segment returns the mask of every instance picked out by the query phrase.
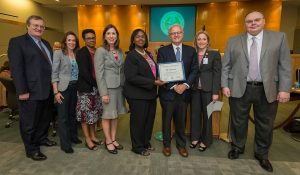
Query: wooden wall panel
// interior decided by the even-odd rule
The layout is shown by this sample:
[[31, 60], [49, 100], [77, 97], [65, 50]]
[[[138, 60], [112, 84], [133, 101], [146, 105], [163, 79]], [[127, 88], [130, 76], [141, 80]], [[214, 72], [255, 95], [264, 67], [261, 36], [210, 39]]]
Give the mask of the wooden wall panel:
[[[204, 26], [211, 36], [212, 44], [212, 48], [218, 49], [222, 52], [224, 52], [228, 38], [244, 31], [244, 16], [251, 11], [256, 10], [263, 12], [266, 20], [266, 28], [277, 31], [280, 31], [280, 22], [282, 3], [281, 1], [260, 1], [255, 1], [233, 2], [211, 3], [197, 4], [196, 31], [201, 30]], [[92, 6], [78, 6], [78, 31], [80, 36], [82, 31], [84, 28], [92, 28], [96, 30], [97, 34], [97, 47], [102, 43], [102, 32], [105, 26], [110, 23], [116, 25], [120, 33], [121, 43], [121, 47], [124, 51], [128, 50], [131, 32], [137, 28], [143, 28], [149, 35], [149, 26], [150, 22], [149, 17], [149, 6], [142, 5], [118, 6], [106, 6], [96, 5]], [[149, 51], [154, 53], [161, 44], [167, 45], [170, 42], [151, 42], [149, 45]], [[186, 44], [191, 45], [194, 43], [192, 42], [186, 42]], [[84, 42], [80, 39], [81, 46]]]
[[[142, 8], [138, 5], [124, 6], [103, 6], [99, 5], [87, 6], [81, 6], [83, 5], [77, 7], [78, 17], [78, 28], [79, 36], [81, 36], [82, 29], [91, 28], [96, 31], [97, 38], [96, 43], [97, 41], [97, 47], [102, 44], [102, 34], [104, 29], [107, 24], [114, 24], [117, 28], [120, 34], [120, 42], [121, 40], [120, 46], [124, 51], [128, 50], [130, 40], [130, 36], [132, 31], [137, 28], [147, 29], [146, 23], [148, 16], [148, 12], [146, 8]], [[81, 37], [80, 38], [80, 45], [83, 46], [83, 41]]]

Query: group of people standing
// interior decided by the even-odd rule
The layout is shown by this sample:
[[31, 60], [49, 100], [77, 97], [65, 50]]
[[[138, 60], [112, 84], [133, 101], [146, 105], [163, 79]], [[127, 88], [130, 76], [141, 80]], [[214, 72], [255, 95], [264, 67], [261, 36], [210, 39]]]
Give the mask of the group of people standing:
[[[163, 154], [168, 157], [172, 154], [171, 145], [172, 136], [171, 121], [174, 120], [176, 144], [179, 154], [184, 157], [188, 157], [188, 152], [186, 148], [185, 123], [188, 104], [191, 103], [191, 149], [198, 147], [199, 151], [204, 151], [212, 144], [212, 117], [207, 115], [207, 105], [212, 101], [218, 100], [221, 87], [225, 96], [229, 97], [231, 118], [231, 127], [232, 149], [227, 156], [231, 159], [236, 159], [244, 150], [247, 133], [247, 120], [250, 108], [254, 106], [255, 128], [255, 156], [259, 161], [261, 166], [268, 171], [273, 170], [268, 158], [268, 153], [272, 140], [272, 128], [277, 108], [278, 102], [288, 102], [291, 85], [291, 65], [285, 34], [263, 30], [265, 22], [262, 12], [254, 11], [246, 15], [245, 20], [246, 33], [230, 38], [225, 53], [223, 69], [220, 52], [210, 49], [210, 37], [206, 31], [199, 31], [195, 36], [194, 47], [183, 44], [184, 30], [180, 25], [175, 24], [169, 28], [170, 45], [164, 46], [157, 50], [157, 64], [148, 49], [148, 36], [141, 28], [133, 31], [130, 40], [129, 51], [126, 58], [119, 46], [120, 41], [118, 29], [111, 23], [105, 27], [102, 37], [102, 46], [96, 49], [96, 35], [93, 29], [84, 29], [81, 35], [86, 45], [80, 49], [78, 39], [75, 33], [67, 32], [62, 42], [62, 48], [52, 53], [49, 43], [41, 38], [45, 28], [45, 21], [40, 16], [30, 16], [27, 20], [27, 34], [14, 38], [10, 40], [8, 52], [13, 78], [19, 98], [20, 114], [20, 129], [27, 156], [35, 160], [43, 160], [47, 158], [40, 150], [40, 145], [52, 146], [57, 144], [47, 138], [47, 131], [50, 117], [48, 112], [53, 103], [53, 93], [58, 111], [58, 127], [61, 149], [67, 153], [73, 153], [72, 144], [82, 143], [77, 134], [76, 119], [80, 122], [87, 147], [91, 150], [97, 150], [97, 145], [101, 144], [95, 133], [95, 123], [101, 118], [105, 139], [104, 144], [109, 153], [116, 154], [124, 148], [116, 139], [118, 115], [128, 113], [125, 104], [125, 97], [128, 103], [130, 112], [130, 133], [133, 152], [148, 157], [153, 148], [150, 142], [156, 111], [157, 95], [159, 97], [162, 110]], [[159, 79], [158, 63], [182, 62], [185, 77], [185, 81], [166, 82]]]

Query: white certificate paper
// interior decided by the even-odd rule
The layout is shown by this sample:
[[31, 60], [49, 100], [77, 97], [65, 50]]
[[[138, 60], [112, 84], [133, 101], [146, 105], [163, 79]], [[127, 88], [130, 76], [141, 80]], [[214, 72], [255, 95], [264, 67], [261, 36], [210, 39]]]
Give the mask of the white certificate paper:
[[221, 111], [222, 105], [223, 107], [223, 102], [219, 101], [213, 102], [212, 100], [212, 102], [208, 104], [207, 108], [207, 112], [208, 118], [209, 119], [212, 113], [216, 111]]
[[184, 68], [182, 62], [172, 62], [168, 63], [162, 63], [158, 64], [159, 68], [159, 76], [160, 80], [168, 82], [183, 81], [185, 81], [185, 77]]

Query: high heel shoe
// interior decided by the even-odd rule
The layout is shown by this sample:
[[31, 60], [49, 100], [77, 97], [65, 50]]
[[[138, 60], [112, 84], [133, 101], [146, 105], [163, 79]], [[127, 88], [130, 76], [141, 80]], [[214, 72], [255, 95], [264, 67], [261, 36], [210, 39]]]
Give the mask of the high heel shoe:
[[103, 141], [99, 140], [100, 141], [93, 140], [91, 139], [92, 142], [97, 145], [102, 145], [103, 143]]
[[90, 148], [86, 142], [85, 145], [89, 150], [95, 151], [99, 149], [98, 148], [96, 145], [94, 145], [91, 147]]
[[105, 147], [108, 152], [112, 154], [117, 154], [118, 153], [116, 148], [115, 148], [112, 150], [108, 149], [108, 147], [107, 146], [112, 144], [113, 146], [113, 142], [107, 144], [105, 144]]
[[114, 146], [117, 150], [122, 150], [124, 147], [120, 144], [117, 145], [113, 144], [113, 143], [117, 141], [115, 140], [113, 141], [112, 142], [112, 143]]
[[197, 144], [198, 146], [199, 141], [197, 141], [194, 145], [193, 140], [189, 146], [189, 147], [193, 149], [196, 148]]

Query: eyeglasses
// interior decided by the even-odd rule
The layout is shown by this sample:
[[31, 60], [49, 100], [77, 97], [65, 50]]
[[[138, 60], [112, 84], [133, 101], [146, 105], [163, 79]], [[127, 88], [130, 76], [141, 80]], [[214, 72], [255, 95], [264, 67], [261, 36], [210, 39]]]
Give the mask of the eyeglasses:
[[97, 38], [93, 37], [89, 37], [85, 38], [85, 40], [95, 40]]
[[31, 25], [34, 29], [38, 29], [39, 28], [43, 30], [46, 28], [46, 27], [42, 25], [32, 24]]
[[168, 34], [172, 36], [179, 35], [183, 34], [183, 32], [181, 31], [179, 32], [172, 32]]
[[253, 20], [246, 20], [245, 23], [248, 24], [257, 23], [261, 21], [263, 19], [261, 18], [257, 18]]

